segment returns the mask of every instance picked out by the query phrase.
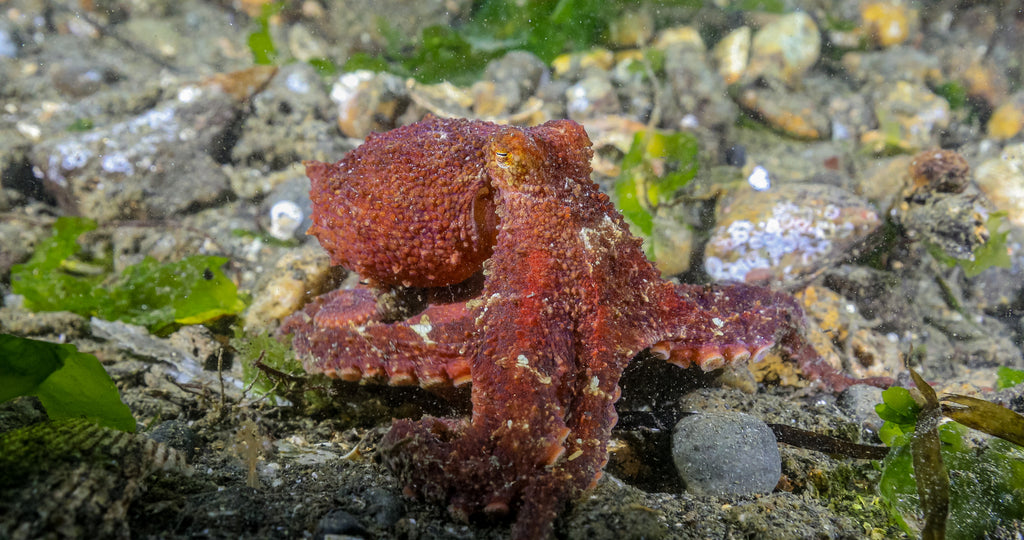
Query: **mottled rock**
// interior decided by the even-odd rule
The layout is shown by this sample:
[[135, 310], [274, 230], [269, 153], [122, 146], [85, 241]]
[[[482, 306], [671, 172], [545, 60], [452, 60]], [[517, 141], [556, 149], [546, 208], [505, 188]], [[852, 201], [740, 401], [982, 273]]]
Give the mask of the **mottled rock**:
[[922, 51], [902, 46], [897, 46], [883, 51], [861, 52], [848, 52], [841, 58], [841, 63], [846, 73], [853, 82], [876, 85], [891, 84], [897, 81], [906, 81], [918, 85], [940, 80], [942, 76], [939, 59]]
[[403, 80], [392, 74], [359, 70], [341, 75], [331, 88], [330, 97], [337, 106], [337, 125], [345, 136], [359, 139], [364, 138], [370, 133], [386, 131], [395, 127], [395, 118], [409, 105], [408, 91]]
[[929, 246], [937, 248], [950, 257], [962, 260], [971, 260], [976, 249], [987, 242], [991, 233], [986, 227], [989, 211], [984, 200], [975, 193], [944, 196], [934, 195], [913, 198], [900, 207], [902, 211], [897, 213], [897, 219], [906, 229], [907, 236], [912, 239], [925, 242]]
[[257, 220], [261, 226], [270, 236], [283, 241], [292, 241], [302, 239], [312, 222], [310, 218], [311, 212], [311, 204], [309, 198], [310, 182], [299, 167], [291, 177], [276, 186], [266, 199], [260, 206], [260, 216]]
[[1024, 227], [1024, 144], [1016, 144], [1005, 148], [998, 158], [988, 160], [977, 167], [975, 175], [976, 182], [981, 190], [998, 209], [1008, 212], [1007, 218], [1010, 222], [1019, 227]]
[[[206, 357], [198, 358], [196, 353], [200, 354], [217, 345], [206, 345], [197, 348], [193, 339], [198, 336], [183, 336], [177, 340], [173, 341], [151, 335], [144, 327], [117, 321], [107, 321], [93, 317], [90, 321], [91, 333], [97, 338], [114, 343], [115, 347], [136, 356], [171, 363], [175, 368], [168, 369], [179, 383], [185, 383], [201, 377]], [[204, 329], [208, 339], [212, 340], [208, 330]]]
[[336, 159], [351, 146], [339, 136], [331, 120], [335, 113], [330, 100], [323, 88], [320, 75], [308, 64], [294, 63], [281, 67], [264, 89], [250, 100], [250, 112], [243, 121], [237, 142], [231, 149], [231, 162], [235, 164], [231, 174], [231, 189], [240, 197], [248, 199], [268, 194], [277, 183], [287, 179], [288, 175], [275, 175], [279, 171], [288, 171], [305, 159]]
[[803, 74], [816, 63], [820, 55], [821, 41], [819, 30], [811, 17], [803, 12], [798, 11], [783, 16], [764, 26], [754, 34], [751, 42], [749, 63], [743, 76], [745, 80], [751, 81], [761, 77], [768, 77], [781, 80], [791, 87], [798, 87]]
[[860, 141], [873, 152], [880, 153], [895, 149], [903, 151], [915, 151], [936, 145], [939, 131], [949, 126], [951, 119], [950, 107], [947, 100], [935, 94], [925, 87], [904, 81], [898, 81], [893, 85], [885, 87], [875, 102], [874, 112], [879, 126], [878, 130], [865, 132]]
[[997, 107], [988, 121], [987, 126], [987, 132], [990, 137], [1001, 140], [1009, 139], [1016, 136], [1024, 127], [1024, 90], [1014, 94], [1006, 101]]
[[247, 331], [268, 327], [275, 322], [298, 309], [311, 298], [332, 288], [337, 284], [332, 277], [328, 256], [318, 248], [307, 246], [299, 250], [291, 252], [281, 257], [276, 263], [274, 269], [265, 276], [255, 288], [254, 297], [244, 316]]
[[854, 385], [841, 392], [835, 404], [861, 426], [865, 434], [876, 434], [883, 424], [883, 420], [877, 414], [875, 406], [882, 403], [882, 389], [867, 385]]
[[837, 187], [818, 184], [786, 184], [767, 191], [742, 190], [722, 203], [719, 222], [713, 230], [705, 252], [705, 270], [716, 280], [783, 285], [796, 283], [814, 274], [836, 261], [849, 256], [851, 248], [882, 223], [875, 210], [859, 197]]
[[726, 84], [732, 84], [740, 80], [746, 69], [750, 54], [751, 38], [752, 32], [748, 26], [743, 26], [730, 32], [716, 44], [713, 50], [713, 57], [717, 64], [717, 69]]
[[239, 112], [237, 100], [217, 88], [186, 85], [173, 98], [137, 116], [110, 126], [45, 141], [34, 148], [30, 156], [36, 174], [66, 212], [100, 220], [162, 218], [191, 211], [223, 199], [228, 193], [228, 180], [217, 162], [224, 147], [226, 134]]
[[901, 2], [867, 2], [862, 4], [860, 12], [862, 23], [861, 31], [876, 46], [884, 48], [899, 44], [905, 41], [910, 33], [912, 25], [916, 23], [917, 12]]
[[751, 85], [733, 90], [735, 100], [747, 113], [777, 131], [793, 138], [811, 140], [829, 138], [831, 124], [829, 119], [817, 104], [814, 98], [806, 94], [775, 86]]
[[360, 524], [358, 518], [344, 510], [338, 509], [334, 509], [327, 513], [317, 524], [313, 537], [317, 539], [336, 538], [340, 537], [345, 538], [364, 538], [368, 533]]
[[493, 83], [500, 88], [499, 92], [509, 98], [509, 109], [515, 109], [528, 97], [535, 93], [543, 78], [549, 76], [549, 70], [546, 64], [534, 54], [524, 51], [511, 51], [502, 57], [488, 63], [482, 79]]
[[145, 434], [154, 441], [168, 446], [181, 453], [187, 461], [191, 462], [196, 452], [196, 434], [186, 421], [180, 420], [167, 420], [160, 423]]
[[672, 447], [673, 457], [681, 478], [689, 492], [700, 495], [746, 495], [771, 493], [781, 477], [781, 459], [775, 436], [767, 425], [755, 417], [741, 413], [701, 413], [688, 416], [679, 421], [674, 430]]
[[690, 41], [681, 41], [668, 44], [664, 49], [665, 59], [665, 76], [668, 90], [663, 92], [662, 113], [663, 117], [661, 125], [674, 130], [694, 124], [711, 129], [722, 129], [735, 123], [738, 111], [735, 103], [729, 98], [724, 79], [710, 67], [703, 44]]
[[621, 109], [618, 96], [607, 75], [593, 75], [585, 78], [567, 89], [565, 95], [567, 111], [571, 119], [581, 122], [593, 117], [617, 113]]

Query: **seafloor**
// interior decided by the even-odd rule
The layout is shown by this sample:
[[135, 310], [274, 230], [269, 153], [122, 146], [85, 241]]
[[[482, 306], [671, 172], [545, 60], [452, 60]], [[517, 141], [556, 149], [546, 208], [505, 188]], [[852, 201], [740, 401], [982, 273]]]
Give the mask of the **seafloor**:
[[[652, 157], [647, 180], [682, 167], [697, 167], [694, 179], [651, 209], [650, 251], [665, 275], [688, 282], [750, 281], [795, 293], [807, 312], [808, 335], [826, 361], [855, 377], [887, 376], [907, 385], [907, 366], [917, 369], [941, 391], [982, 396], [1024, 413], [1021, 386], [996, 391], [998, 368], [1023, 368], [1024, 228], [1024, 15], [1018, 2], [763, 2], [768, 11], [744, 10], [745, 2], [621, 2], [592, 47], [548, 62], [522, 50], [495, 57], [483, 71], [428, 84], [406, 74], [442, 78], [452, 59], [417, 54], [420, 32], [435, 25], [463, 29], [486, 2], [325, 0], [265, 1], [0, 0], [0, 333], [71, 344], [101, 360], [136, 418], [141, 435], [173, 447], [186, 462], [153, 458], [145, 444], [111, 449], [111, 466], [46, 462], [3, 490], [0, 538], [71, 537], [162, 537], [504, 538], [509, 524], [454, 521], [442, 507], [407, 499], [374, 452], [392, 417], [466, 412], [424, 392], [318, 382], [290, 396], [278, 379], [279, 399], [264, 396], [273, 384], [250, 385], [255, 361], [280, 319], [329, 285], [356, 281], [331, 268], [315, 240], [304, 235], [310, 209], [302, 160], [336, 161], [370, 133], [408, 124], [431, 114], [527, 125], [568, 116], [584, 125], [595, 145], [594, 178], [607, 191], [632, 177], [622, 164], [636, 133], [657, 128], [697, 142], [696, 161]], [[741, 411], [763, 420], [878, 446], [877, 390], [858, 386], [838, 396], [782, 358], [712, 374], [668, 369], [643, 356], [626, 372], [610, 463], [599, 485], [571, 504], [554, 526], [559, 538], [889, 538], [903, 535], [878, 495], [879, 464], [780, 444], [782, 478], [771, 494], [719, 497], [690, 494], [673, 470], [667, 419], [695, 411]], [[63, 311], [32, 311], [12, 285], [12, 270], [29, 259], [62, 215], [92, 218], [99, 226], [81, 237], [74, 275], [121, 272], [148, 257], [164, 263], [197, 254], [227, 257], [223, 270], [248, 302], [245, 312], [205, 324], [159, 330]], [[0, 433], [46, 420], [39, 401], [26, 396], [0, 405]], [[384, 56], [410, 73], [345, 72], [347, 59]], [[494, 50], [516, 40], [476, 40]], [[988, 533], [1011, 537], [1019, 521]], [[270, 55], [270, 64], [255, 65], [254, 54]]]

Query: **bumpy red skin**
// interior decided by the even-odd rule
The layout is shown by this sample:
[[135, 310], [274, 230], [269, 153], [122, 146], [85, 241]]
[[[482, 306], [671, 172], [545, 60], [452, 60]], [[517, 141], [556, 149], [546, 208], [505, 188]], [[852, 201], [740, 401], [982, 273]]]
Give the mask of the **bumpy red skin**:
[[[565, 119], [526, 129], [477, 122], [431, 119], [370, 138], [336, 165], [308, 163], [317, 224], [312, 229], [337, 262], [351, 266], [374, 284], [446, 285], [464, 279], [483, 264], [486, 277], [481, 295], [467, 302], [437, 304], [404, 322], [384, 323], [376, 316], [373, 290], [364, 288], [326, 294], [286, 321], [281, 331], [295, 334], [293, 342], [307, 369], [350, 380], [373, 380], [435, 387], [472, 381], [472, 419], [397, 420], [383, 442], [386, 462], [412, 493], [447, 503], [455, 516], [516, 514], [513, 538], [546, 538], [565, 501], [596, 482], [607, 459], [606, 446], [615, 420], [619, 378], [630, 359], [646, 348], [676, 364], [710, 369], [762, 355], [776, 342], [800, 356], [806, 366], [839, 387], [851, 380], [824, 369], [798, 331], [803, 315], [793, 298], [758, 287], [673, 285], [661, 279], [620, 215], [590, 179], [591, 144], [581, 125]], [[390, 238], [413, 241], [423, 259]], [[454, 150], [448, 144], [468, 145]]]

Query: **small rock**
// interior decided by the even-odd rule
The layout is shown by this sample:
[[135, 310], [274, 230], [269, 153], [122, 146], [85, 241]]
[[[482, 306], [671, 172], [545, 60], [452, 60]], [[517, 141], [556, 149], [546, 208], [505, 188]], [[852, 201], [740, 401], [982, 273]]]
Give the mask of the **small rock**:
[[145, 327], [117, 321], [108, 321], [94, 317], [90, 321], [91, 333], [97, 338], [111, 342], [119, 349], [129, 352], [134, 355], [171, 363], [175, 368], [170, 370], [178, 383], [186, 383], [202, 376], [203, 365], [192, 353], [191, 347], [181, 348], [179, 343], [173, 343], [169, 340], [151, 335]]
[[943, 76], [939, 60], [934, 56], [915, 49], [898, 46], [882, 51], [860, 52], [849, 52], [842, 56], [841, 63], [845, 72], [853, 82], [881, 85], [891, 84], [898, 80], [920, 85], [941, 80]]
[[593, 117], [617, 113], [620, 109], [619, 99], [615, 90], [607, 76], [592, 75], [569, 87], [565, 93], [568, 114], [571, 119], [581, 122]]
[[549, 70], [546, 64], [539, 58], [533, 54], [525, 51], [511, 51], [503, 56], [488, 63], [482, 80], [492, 82], [500, 88], [499, 93], [509, 97], [509, 105], [512, 110], [516, 108], [529, 96], [533, 95], [539, 87], [542, 79], [549, 76]]
[[799, 11], [785, 15], [766, 25], [754, 34], [751, 43], [749, 64], [743, 78], [749, 82], [765, 76], [781, 80], [791, 87], [798, 87], [804, 73], [817, 62], [820, 54], [821, 40], [819, 31], [811, 16]]
[[765, 86], [752, 84], [740, 89], [735, 90], [734, 95], [736, 102], [751, 115], [762, 121], [774, 130], [794, 138], [807, 140], [824, 139], [831, 135], [831, 124], [829, 119], [820, 109], [813, 98], [803, 93], [791, 91], [781, 87]]
[[362, 496], [366, 503], [365, 510], [367, 515], [371, 516], [377, 526], [385, 529], [390, 527], [400, 519], [404, 513], [404, 504], [400, 497], [385, 489], [377, 487], [369, 487]]
[[1024, 227], [1024, 143], [1005, 147], [998, 158], [990, 159], [977, 167], [975, 175], [976, 183], [998, 210], [1007, 211], [1007, 218], [1010, 222], [1019, 227]]
[[974, 252], [988, 241], [991, 233], [986, 227], [989, 211], [984, 200], [975, 194], [939, 195], [930, 195], [922, 197], [916, 197], [900, 207], [902, 211], [896, 214], [897, 221], [906, 229], [907, 236], [915, 240], [924, 241], [927, 245], [936, 247], [949, 257], [962, 260], [972, 260]]
[[749, 58], [752, 32], [748, 26], [743, 26], [732, 31], [716, 44], [713, 50], [713, 57], [716, 61], [718, 72], [727, 84], [732, 84], [739, 81], [746, 69]]
[[610, 44], [617, 48], [640, 47], [644, 46], [652, 40], [655, 23], [653, 16], [648, 10], [642, 9], [638, 10], [629, 10], [610, 22], [608, 31]]
[[155, 441], [166, 445], [181, 453], [189, 463], [193, 458], [196, 451], [195, 433], [186, 421], [178, 420], [167, 420], [159, 424], [154, 428], [145, 434], [150, 438]]
[[610, 70], [614, 64], [614, 54], [609, 50], [601, 48], [597, 48], [586, 51], [564, 54], [554, 59], [551, 64], [555, 75], [560, 78], [573, 79], [579, 78], [583, 73], [598, 72], [604, 72]]
[[70, 64], [56, 66], [51, 75], [52, 84], [64, 95], [73, 98], [81, 98], [95, 93], [101, 89], [105, 84], [116, 81], [118, 77], [116, 73], [111, 70], [98, 66], [91, 66]]
[[337, 508], [328, 512], [316, 525], [316, 529], [313, 533], [313, 538], [322, 539], [344, 537], [366, 538], [370, 533], [360, 525], [358, 518], [344, 510]]
[[295, 24], [288, 29], [288, 46], [291, 53], [299, 62], [306, 63], [312, 60], [318, 60], [328, 58], [328, 47], [324, 40], [318, 36], [311, 30], [302, 24]]
[[868, 433], [876, 434], [884, 422], [876, 412], [875, 405], [882, 403], [882, 389], [869, 385], [857, 384], [849, 387], [838, 396], [836, 403], [839, 408], [845, 412]]
[[691, 41], [679, 41], [668, 44], [664, 49], [665, 59], [665, 75], [668, 91], [663, 92], [662, 110], [664, 118], [661, 125], [677, 129], [690, 123], [692, 118], [701, 127], [716, 130], [725, 130], [735, 122], [738, 111], [735, 103], [729, 98], [724, 80], [709, 65], [703, 43]]
[[261, 206], [259, 222], [261, 226], [270, 236], [283, 241], [292, 241], [302, 238], [311, 224], [311, 203], [309, 197], [310, 182], [308, 178], [297, 170], [295, 175], [281, 183], [275, 188]]
[[965, 158], [953, 150], [936, 150], [923, 151], [913, 157], [910, 166], [910, 175], [915, 192], [960, 193], [966, 189], [970, 181], [970, 168]]
[[905, 41], [909, 35], [912, 20], [916, 15], [916, 11], [911, 11], [904, 3], [888, 1], [884, 2], [869, 2], [862, 4], [860, 13], [863, 25], [862, 29], [874, 45], [884, 48], [899, 44]]
[[229, 130], [239, 111], [239, 103], [232, 97], [216, 88], [195, 86], [181, 88], [176, 97], [128, 120], [103, 128], [46, 141], [36, 146], [30, 156], [34, 171], [66, 212], [90, 217], [101, 221], [161, 218], [183, 213], [198, 206], [206, 206], [224, 198], [229, 189], [228, 180], [215, 159], [215, 152], [222, 147], [220, 139]]
[[659, 209], [654, 217], [654, 226], [649, 240], [656, 266], [663, 276], [672, 276], [684, 273], [690, 268], [695, 236], [694, 227], [687, 222], [684, 215], [679, 215], [680, 206], [670, 206]]
[[1024, 129], [1024, 91], [1014, 94], [994, 111], [987, 124], [987, 132], [990, 137], [1000, 140], [1006, 140], [1014, 137]]
[[395, 118], [409, 103], [408, 91], [402, 79], [394, 75], [386, 73], [375, 73], [365, 69], [342, 74], [332, 87], [330, 97], [338, 106], [337, 119], [338, 127], [345, 136], [360, 139], [365, 138], [369, 133], [386, 131], [395, 127]]
[[337, 284], [332, 275], [328, 256], [321, 248], [308, 245], [300, 249], [287, 253], [278, 260], [273, 270], [267, 274], [255, 288], [254, 298], [244, 316], [246, 331], [269, 327], [278, 320], [296, 311], [312, 297], [327, 291]]
[[895, 149], [910, 152], [936, 145], [939, 131], [948, 127], [951, 120], [950, 106], [947, 100], [935, 94], [925, 87], [899, 80], [893, 85], [889, 86], [875, 102], [875, 114], [879, 126], [878, 130], [865, 132], [860, 141], [873, 152], [881, 153]]
[[835, 261], [849, 256], [852, 247], [882, 223], [875, 210], [857, 196], [834, 186], [807, 183], [781, 185], [766, 191], [743, 190], [722, 203], [719, 223], [713, 230], [705, 251], [705, 269], [714, 280], [744, 281], [750, 283], [792, 284], [820, 270]]
[[232, 364], [232, 355], [226, 352], [225, 348], [216, 339], [209, 329], [201, 325], [187, 325], [182, 327], [167, 338], [168, 344], [175, 349], [184, 353], [203, 365], [204, 369], [208, 371], [229, 370]]
[[688, 492], [700, 495], [746, 495], [771, 493], [781, 477], [781, 459], [775, 436], [769, 427], [757, 418], [741, 413], [702, 413], [688, 416], [679, 421], [674, 429], [672, 447], [674, 461]]

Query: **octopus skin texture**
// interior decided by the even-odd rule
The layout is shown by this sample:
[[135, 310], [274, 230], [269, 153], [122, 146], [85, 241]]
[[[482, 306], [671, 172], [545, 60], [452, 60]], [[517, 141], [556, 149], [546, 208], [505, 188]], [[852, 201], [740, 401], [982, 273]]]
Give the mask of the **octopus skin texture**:
[[[710, 370], [759, 358], [777, 344], [800, 362], [806, 372], [839, 388], [853, 381], [827, 368], [801, 335], [802, 312], [791, 296], [750, 285], [675, 285], [662, 279], [621, 216], [590, 178], [591, 143], [582, 126], [566, 119], [529, 128], [507, 127], [479, 121], [430, 118], [375, 136], [334, 164], [308, 161], [314, 224], [310, 229], [337, 264], [358, 272], [366, 284], [325, 294], [285, 320], [279, 332], [294, 335], [293, 344], [307, 371], [348, 380], [441, 389], [471, 383], [472, 415], [467, 419], [425, 417], [417, 421], [396, 420], [381, 444], [385, 462], [412, 494], [446, 504], [453, 515], [465, 519], [475, 515], [514, 516], [512, 538], [546, 538], [553, 533], [553, 522], [566, 502], [597, 483], [607, 459], [607, 445], [616, 417], [620, 375], [631, 359], [644, 348], [672, 363]], [[380, 298], [408, 286], [423, 291], [429, 301], [413, 314], [390, 310]]]

